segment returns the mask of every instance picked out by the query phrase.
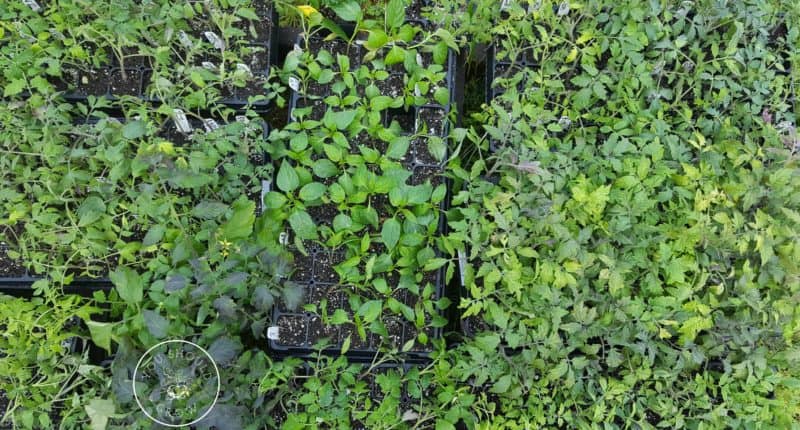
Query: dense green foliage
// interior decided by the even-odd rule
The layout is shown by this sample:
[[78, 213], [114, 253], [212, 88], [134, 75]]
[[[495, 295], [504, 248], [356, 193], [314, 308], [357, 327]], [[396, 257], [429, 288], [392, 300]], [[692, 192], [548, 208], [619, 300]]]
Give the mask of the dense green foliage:
[[[800, 69], [800, 6], [783, 0], [729, 2], [480, 0], [388, 1], [325, 0], [276, 4], [282, 22], [302, 27], [306, 36], [264, 75], [241, 66], [267, 54], [247, 41], [265, 42], [268, 30], [259, 24], [256, 0], [91, 2], [42, 0], [40, 12], [17, 0], [0, 4], [0, 125], [0, 264], [41, 276], [31, 300], [0, 296], [0, 398], [2, 423], [21, 428], [81, 428], [151, 428], [134, 401], [131, 377], [141, 353], [163, 339], [188, 339], [205, 347], [218, 364], [223, 391], [211, 414], [197, 428], [235, 429], [284, 428], [476, 428], [652, 429], [800, 428], [800, 143], [793, 71]], [[290, 310], [343, 334], [327, 353], [286, 360], [265, 351], [275, 309]], [[453, 49], [480, 59], [482, 43], [493, 44], [491, 99], [458, 127], [449, 72]], [[87, 86], [103, 63], [150, 70], [142, 96], [64, 101], [65, 82]], [[295, 275], [311, 264], [310, 255], [337, 255], [332, 274], [336, 288], [314, 301]], [[64, 287], [85, 276], [110, 278], [115, 289], [87, 300], [63, 293]], [[254, 109], [268, 99], [291, 120], [265, 135], [262, 115]], [[367, 363], [352, 363], [338, 353], [370, 343], [379, 352]], [[87, 340], [115, 356], [107, 367], [88, 359]], [[437, 275], [461, 290], [457, 301], [436, 295]], [[254, 87], [259, 94], [235, 111], [224, 101]], [[403, 125], [403, 114], [427, 110], [442, 114]], [[410, 364], [406, 353], [433, 350], [426, 365]], [[183, 112], [195, 130], [190, 134], [175, 130]], [[448, 314], [455, 315], [451, 334], [437, 338]], [[391, 323], [404, 327], [401, 343], [389, 338]], [[222, 49], [202, 32], [208, 27], [225, 40]], [[420, 9], [427, 22], [404, 22]]]

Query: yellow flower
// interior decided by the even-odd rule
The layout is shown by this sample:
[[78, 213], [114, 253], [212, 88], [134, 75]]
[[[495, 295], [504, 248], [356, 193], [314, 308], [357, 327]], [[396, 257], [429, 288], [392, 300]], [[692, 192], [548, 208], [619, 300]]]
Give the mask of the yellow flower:
[[304, 16], [308, 17], [315, 13], [319, 12], [313, 7], [309, 5], [301, 5], [297, 7], [301, 12], [302, 12]]

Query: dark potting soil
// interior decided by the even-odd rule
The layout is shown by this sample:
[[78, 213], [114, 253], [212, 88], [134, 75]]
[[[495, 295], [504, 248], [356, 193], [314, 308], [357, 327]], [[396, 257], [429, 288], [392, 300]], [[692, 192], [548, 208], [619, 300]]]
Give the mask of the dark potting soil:
[[297, 282], [308, 282], [312, 280], [313, 264], [313, 257], [310, 255], [306, 256], [298, 251], [293, 251], [292, 254], [294, 258], [293, 266], [294, 270], [290, 276], [290, 280]]
[[412, 146], [411, 151], [414, 155], [414, 159], [417, 164], [435, 166], [441, 164], [443, 160], [439, 160], [433, 155], [432, 155], [428, 145], [429, 141], [429, 136], [419, 136], [413, 140], [411, 144]]
[[392, 122], [396, 121], [400, 127], [401, 130], [406, 134], [413, 134], [415, 127], [415, 110], [413, 109], [406, 110], [402, 108], [393, 108], [387, 110], [385, 114], [386, 122], [386, 126], [391, 126]]
[[75, 95], [90, 95], [99, 96], [107, 94], [107, 85], [109, 77], [109, 70], [104, 68], [102, 69], [91, 69], [78, 72], [78, 78], [75, 84]]
[[8, 247], [4, 245], [0, 245], [0, 277], [10, 278], [17, 277], [22, 277], [27, 274], [27, 270], [22, 265], [21, 261], [12, 259], [8, 254]]
[[306, 320], [304, 317], [296, 315], [281, 315], [278, 319], [277, 324], [279, 331], [278, 343], [283, 345], [292, 346], [296, 346], [305, 345], [307, 337], [307, 325]]
[[392, 97], [394, 98], [404, 96], [405, 92], [405, 88], [404, 75], [400, 74], [393, 74], [395, 73], [389, 75], [386, 79], [373, 82], [380, 91], [381, 95]]
[[331, 204], [325, 204], [307, 207], [307, 212], [318, 226], [323, 225], [330, 226], [335, 216], [339, 214], [339, 211], [335, 204], [329, 203]]
[[446, 132], [445, 125], [445, 118], [446, 114], [443, 109], [435, 108], [422, 107], [418, 109], [418, 117], [416, 127], [416, 132], [421, 133], [425, 132], [427, 135], [440, 136], [444, 136]]
[[314, 253], [314, 262], [313, 279], [315, 283], [339, 283], [339, 274], [334, 270], [334, 266], [338, 265], [344, 261], [345, 256], [342, 252], [324, 251]]
[[350, 63], [350, 70], [355, 70], [360, 67], [362, 55], [360, 46], [353, 44], [352, 45], [341, 39], [325, 40], [322, 38], [314, 37], [309, 40], [308, 44], [310, 53], [317, 54], [323, 50], [328, 51], [335, 59], [338, 53], [339, 54], [349, 57]]
[[311, 107], [310, 113], [304, 116], [304, 119], [309, 120], [314, 120], [318, 121], [322, 119], [327, 109], [327, 106], [324, 101], [325, 100], [302, 97], [297, 100], [295, 107], [298, 109]]
[[143, 71], [139, 69], [128, 69], [123, 72], [121, 69], [117, 69], [112, 72], [109, 87], [109, 92], [116, 96], [128, 95], [133, 96], [141, 95]]
[[410, 185], [419, 185], [423, 184], [430, 179], [431, 184], [434, 188], [444, 182], [444, 178], [442, 175], [442, 170], [440, 167], [424, 166], [419, 166], [414, 169], [414, 173], [409, 179]]
[[270, 2], [263, 0], [254, 0], [251, 5], [259, 19], [254, 21], [243, 19], [239, 22], [234, 24], [234, 27], [239, 28], [251, 37], [255, 42], [267, 42], [270, 38], [272, 28], [274, 24], [272, 20], [272, 11], [270, 6]]

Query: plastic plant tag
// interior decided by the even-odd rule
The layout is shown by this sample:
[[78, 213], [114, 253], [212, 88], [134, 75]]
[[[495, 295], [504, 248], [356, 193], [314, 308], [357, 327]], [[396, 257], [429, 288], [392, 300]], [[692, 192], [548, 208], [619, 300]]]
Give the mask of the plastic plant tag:
[[419, 66], [423, 66], [423, 59], [420, 53], [417, 53], [416, 56], [416, 61]]
[[461, 284], [462, 287], [465, 287], [466, 279], [466, 270], [467, 260], [465, 252], [461, 250], [458, 251], [459, 272]]
[[290, 240], [288, 232], [281, 232], [279, 235], [279, 242], [280, 244], [285, 246], [289, 245], [290, 241]]
[[508, 9], [510, 5], [510, 0], [503, 0], [500, 7], [500, 10], [503, 11]]
[[564, 1], [559, 5], [557, 13], [558, 16], [564, 16], [570, 13], [570, 5], [568, 1]]
[[292, 76], [291, 75], [288, 79], [288, 84], [291, 89], [295, 91], [299, 91], [300, 86], [300, 82], [296, 77]]
[[246, 65], [241, 63], [237, 63], [236, 66], [236, 70], [240, 72], [242, 72], [248, 75], [248, 76], [252, 76], [253, 75], [251, 69]]
[[203, 61], [201, 64], [203, 68], [204, 68], [211, 71], [216, 71], [217, 69], [214, 63], [207, 61]]
[[186, 48], [192, 48], [194, 44], [187, 34], [182, 30], [178, 32], [178, 39], [181, 45], [182, 45]]
[[213, 119], [207, 118], [209, 119], [203, 119], [203, 125], [206, 132], [210, 132], [219, 128], [219, 124]]
[[218, 50], [225, 50], [225, 42], [215, 33], [211, 31], [207, 31], [203, 34], [209, 42]]
[[270, 340], [279, 340], [279, 335], [280, 331], [279, 327], [275, 326], [269, 326], [267, 330], [267, 338]]
[[248, 124], [250, 121], [248, 117], [244, 115], [237, 115], [235, 118], [236, 121], [241, 123]]
[[188, 120], [184, 112], [180, 109], [176, 109], [173, 110], [176, 129], [180, 132], [186, 134], [191, 133], [193, 129]]
[[302, 54], [303, 52], [302, 48], [298, 45], [300, 44], [295, 43], [293, 46], [293, 51], [298, 55]]
[[35, 0], [23, 0], [23, 3], [31, 9], [36, 12], [40, 12], [42, 8], [41, 7]]
[[261, 183], [261, 187], [260, 200], [262, 206], [267, 192], [268, 194], [271, 190], [271, 181], [267, 180], [262, 180]]
[[415, 84], [414, 90], [415, 96], [420, 97], [422, 96], [421, 91], [418, 84]]

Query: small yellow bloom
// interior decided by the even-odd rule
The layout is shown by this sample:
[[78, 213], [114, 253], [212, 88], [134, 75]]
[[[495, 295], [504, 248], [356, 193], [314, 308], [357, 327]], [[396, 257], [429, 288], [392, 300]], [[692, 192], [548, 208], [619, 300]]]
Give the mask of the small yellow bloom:
[[302, 12], [304, 16], [308, 17], [315, 13], [319, 12], [313, 7], [309, 5], [302, 5], [297, 8]]

